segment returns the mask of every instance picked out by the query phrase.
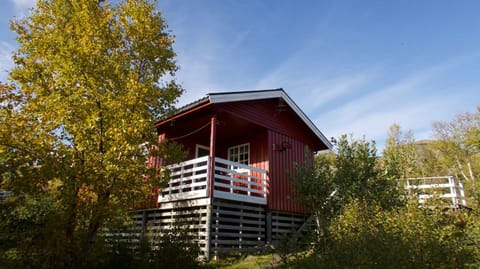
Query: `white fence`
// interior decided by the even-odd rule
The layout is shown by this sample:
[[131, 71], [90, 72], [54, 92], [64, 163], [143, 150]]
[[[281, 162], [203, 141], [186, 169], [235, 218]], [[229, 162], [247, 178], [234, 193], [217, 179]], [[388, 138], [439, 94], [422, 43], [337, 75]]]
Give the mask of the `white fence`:
[[[215, 157], [214, 160], [214, 168], [213, 197], [260, 204], [266, 204], [267, 198], [267, 171], [265, 170]], [[209, 186], [208, 181], [210, 173], [210, 158], [206, 156], [168, 166], [167, 168], [170, 172], [170, 180], [167, 186], [159, 194], [158, 202], [174, 201], [197, 198], [207, 197], [209, 192]]]
[[443, 177], [434, 177], [412, 178], [405, 179], [405, 189], [407, 189], [411, 195], [417, 196], [419, 201], [421, 204], [425, 203], [427, 199], [434, 197], [438, 197], [444, 199], [449, 199], [454, 206], [467, 206], [464, 189], [462, 183], [457, 180], [451, 176], [447, 176]]

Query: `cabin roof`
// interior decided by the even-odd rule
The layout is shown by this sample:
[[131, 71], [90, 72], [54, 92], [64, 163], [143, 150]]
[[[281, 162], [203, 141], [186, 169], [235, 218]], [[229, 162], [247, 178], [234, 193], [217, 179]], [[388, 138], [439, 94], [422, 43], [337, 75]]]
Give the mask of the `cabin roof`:
[[[332, 148], [332, 144], [330, 142], [308, 117], [288, 95], [282, 88], [277, 89], [248, 91], [228, 92], [219, 92], [209, 93], [204, 97], [191, 103], [179, 108], [173, 116], [181, 114], [201, 105], [210, 103], [211, 104], [216, 104], [232, 102], [247, 101], [267, 99], [277, 98], [281, 98], [302, 120], [317, 137], [330, 149]], [[168, 121], [168, 117], [157, 123], [156, 126], [160, 125], [163, 121]]]

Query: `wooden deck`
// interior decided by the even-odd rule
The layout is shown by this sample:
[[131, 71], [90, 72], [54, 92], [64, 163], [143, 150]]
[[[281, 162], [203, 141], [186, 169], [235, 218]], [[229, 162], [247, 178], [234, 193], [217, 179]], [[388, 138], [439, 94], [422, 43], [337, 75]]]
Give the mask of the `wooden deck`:
[[[273, 244], [287, 237], [304, 223], [306, 216], [292, 213], [270, 211], [266, 209], [268, 189], [266, 170], [226, 160], [222, 158], [205, 156], [175, 164], [167, 167], [170, 174], [170, 180], [167, 186], [161, 190], [158, 199], [159, 207], [135, 212], [134, 217], [137, 227], [142, 227], [152, 238], [167, 231], [176, 223], [187, 224], [188, 232], [194, 241], [199, 244], [203, 256], [208, 259], [229, 252], [254, 252], [264, 249], [266, 245]], [[213, 182], [208, 181], [212, 178]]]
[[[201, 198], [208, 197], [210, 185], [213, 187], [213, 198], [222, 198], [222, 199], [266, 205], [267, 201], [267, 172], [266, 170], [230, 161], [217, 157], [213, 158], [214, 164], [214, 171], [210, 171], [211, 158], [205, 156], [168, 166], [167, 168], [170, 172], [170, 180], [167, 186], [160, 193], [158, 200], [159, 203]], [[213, 184], [209, 184], [209, 174], [214, 172], [214, 180]]]

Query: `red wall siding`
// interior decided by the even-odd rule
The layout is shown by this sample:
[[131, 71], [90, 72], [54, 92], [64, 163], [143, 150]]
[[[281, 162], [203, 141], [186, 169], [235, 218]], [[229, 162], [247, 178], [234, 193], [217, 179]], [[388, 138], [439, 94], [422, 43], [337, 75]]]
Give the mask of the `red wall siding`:
[[224, 140], [217, 136], [217, 156], [222, 158], [227, 159], [228, 155], [228, 148], [234, 146], [246, 143], [250, 143], [250, 165], [259, 168], [263, 169], [268, 170], [268, 135], [266, 129], [259, 129], [254, 132], [250, 130], [246, 130], [242, 137], [237, 139], [231, 140]]
[[[267, 130], [263, 130], [263, 132], [259, 133], [252, 137], [250, 144], [250, 165], [259, 168], [269, 171], [268, 150], [268, 135]], [[267, 184], [269, 181], [269, 177], [267, 172]], [[254, 175], [259, 176], [258, 174], [254, 173]]]
[[295, 112], [288, 108], [284, 108], [284, 111], [278, 111], [277, 106], [277, 100], [267, 99], [269, 100], [263, 100], [239, 102], [220, 104], [219, 109], [227, 112], [277, 132], [286, 134], [310, 145], [313, 150], [317, 150], [326, 149], [326, 147], [311, 131], [296, 114]]
[[[269, 169], [270, 173], [270, 193], [267, 206], [270, 210], [277, 211], [283, 211], [299, 213], [304, 213], [305, 209], [296, 200], [296, 196], [293, 185], [289, 177], [294, 173], [294, 164], [297, 163], [301, 164], [305, 162], [305, 148], [306, 144], [300, 141], [283, 134], [269, 130], [269, 143], [270, 147], [269, 152], [270, 158], [270, 165]], [[283, 151], [278, 150], [278, 146], [275, 146], [286, 143], [290, 145], [290, 147]]]
[[[265, 127], [268, 131], [266, 147], [262, 147], [265, 152], [261, 153], [257, 153], [258, 147], [253, 145], [259, 141], [266, 141], [261, 139], [249, 139], [251, 144], [252, 165], [254, 161], [254, 154], [262, 154], [262, 158], [266, 157], [264, 164], [269, 167], [265, 168], [269, 171], [269, 192], [267, 204], [267, 208], [274, 211], [281, 211], [299, 213], [304, 213], [305, 209], [296, 199], [294, 188], [289, 176], [294, 173], [294, 163], [304, 163], [305, 159], [305, 147], [308, 146], [312, 150], [318, 150], [327, 148], [322, 143], [293, 111], [289, 109], [282, 111], [277, 111], [277, 100], [262, 100], [222, 104], [218, 107], [220, 110], [245, 119]], [[276, 145], [280, 145], [285, 142], [291, 146], [284, 151], [279, 151]]]

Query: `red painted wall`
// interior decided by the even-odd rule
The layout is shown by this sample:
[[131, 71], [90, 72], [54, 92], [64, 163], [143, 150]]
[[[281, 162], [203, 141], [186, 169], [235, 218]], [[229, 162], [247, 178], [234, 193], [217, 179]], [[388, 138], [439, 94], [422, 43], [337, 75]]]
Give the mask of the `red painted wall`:
[[[295, 198], [299, 195], [295, 193], [293, 185], [289, 177], [294, 173], [294, 163], [302, 164], [305, 160], [305, 152], [307, 145], [309, 149], [309, 154], [313, 154], [311, 150], [319, 150], [327, 147], [320, 141], [294, 112], [288, 108], [282, 111], [277, 110], [278, 100], [270, 99], [256, 101], [228, 103], [219, 105], [220, 110], [248, 120], [265, 127], [267, 130], [265, 139], [253, 139], [250, 141], [251, 145], [251, 162], [257, 159], [264, 159], [260, 166], [254, 165], [268, 170], [269, 193], [267, 205], [268, 209], [275, 211], [280, 211], [300, 213], [305, 213], [305, 208]], [[288, 145], [287, 149], [280, 151], [281, 144]]]
[[[296, 198], [299, 194], [296, 194], [290, 178], [295, 172], [294, 165], [295, 163], [302, 164], [305, 162], [306, 144], [287, 135], [270, 130], [268, 135], [270, 147], [269, 155], [270, 187], [270, 193], [267, 206], [270, 210], [277, 211], [284, 211], [300, 213], [306, 212], [305, 211], [304, 207], [297, 202]], [[289, 145], [284, 151], [279, 145]], [[310, 150], [308, 154], [312, 154]]]

